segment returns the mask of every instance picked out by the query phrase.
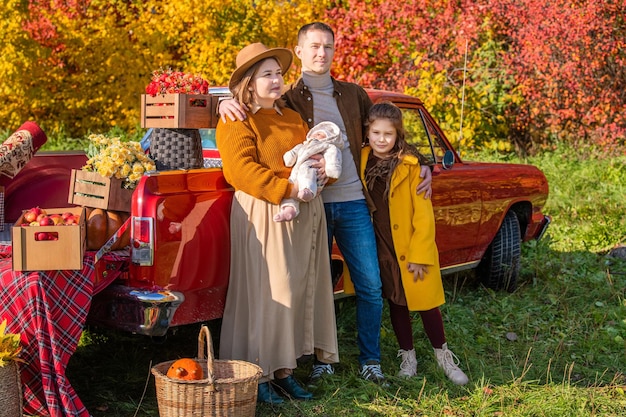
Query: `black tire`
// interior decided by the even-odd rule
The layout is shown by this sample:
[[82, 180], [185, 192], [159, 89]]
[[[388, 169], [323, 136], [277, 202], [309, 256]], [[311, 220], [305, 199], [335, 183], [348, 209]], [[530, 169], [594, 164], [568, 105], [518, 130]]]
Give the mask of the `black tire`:
[[521, 244], [521, 238], [520, 227], [518, 219], [514, 212], [508, 212], [505, 217], [501, 226], [487, 250], [478, 267], [478, 273], [482, 283], [487, 287], [496, 290], [505, 290], [511, 292], [515, 290], [520, 268]]

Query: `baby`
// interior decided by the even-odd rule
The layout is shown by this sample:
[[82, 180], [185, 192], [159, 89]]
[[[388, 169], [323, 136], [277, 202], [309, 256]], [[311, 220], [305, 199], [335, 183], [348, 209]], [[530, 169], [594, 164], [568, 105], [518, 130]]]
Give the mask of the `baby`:
[[[304, 202], [309, 202], [320, 192], [322, 187], [317, 184], [317, 169], [310, 165], [317, 161], [310, 157], [319, 153], [325, 158], [325, 171], [327, 177], [337, 179], [341, 174], [341, 166], [342, 162], [341, 151], [347, 141], [337, 125], [331, 122], [322, 122], [313, 127], [307, 135], [306, 141], [297, 145], [282, 156], [287, 167], [293, 167], [289, 180], [293, 183], [298, 184], [298, 199]], [[279, 213], [274, 216], [274, 221], [279, 222], [292, 220], [299, 214], [299, 200], [289, 198], [281, 201]]]

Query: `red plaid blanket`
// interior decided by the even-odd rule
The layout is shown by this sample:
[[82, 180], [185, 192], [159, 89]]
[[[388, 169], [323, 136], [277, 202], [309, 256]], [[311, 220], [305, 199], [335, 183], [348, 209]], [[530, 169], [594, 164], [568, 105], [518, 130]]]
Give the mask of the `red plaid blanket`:
[[[12, 272], [11, 246], [0, 246], [0, 321], [6, 318], [8, 322], [7, 332], [21, 333], [22, 351], [20, 357], [26, 362], [20, 364], [25, 413], [43, 416], [59, 417], [70, 416], [89, 417], [89, 413], [74, 390], [65, 374], [70, 357], [76, 350], [89, 310], [94, 289], [93, 277], [95, 266], [92, 252], [86, 255], [83, 269], [79, 271], [56, 271]], [[111, 272], [107, 277], [108, 285], [118, 275]], [[98, 287], [102, 288], [104, 283], [99, 282]]]

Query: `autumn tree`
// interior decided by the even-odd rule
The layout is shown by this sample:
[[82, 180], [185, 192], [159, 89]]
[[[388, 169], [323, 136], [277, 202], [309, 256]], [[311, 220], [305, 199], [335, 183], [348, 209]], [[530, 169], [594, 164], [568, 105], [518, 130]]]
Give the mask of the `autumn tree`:
[[145, 71], [136, 71], [145, 65], [149, 52], [145, 45], [135, 34], [141, 32], [141, 17], [149, 11], [140, 3], [118, 1], [114, 2], [100, 0], [52, 1], [31, 0], [11, 3], [4, 11], [21, 24], [15, 31], [20, 39], [27, 39], [23, 62], [16, 63], [13, 57], [3, 56], [0, 61], [0, 68], [10, 68], [19, 64], [24, 70], [16, 73], [8, 80], [2, 80], [3, 84], [21, 91], [20, 102], [14, 101], [16, 94], [7, 98], [8, 107], [4, 110], [13, 115], [11, 128], [27, 119], [35, 120], [50, 134], [64, 132], [72, 136], [92, 131], [105, 130], [115, 126], [130, 128], [129, 117], [136, 118], [138, 113], [138, 88]]
[[481, 2], [472, 0], [450, 2], [445, 0], [431, 1], [386, 2], [381, 0], [358, 1], [349, 0], [342, 3], [343, 7], [327, 11], [327, 20], [345, 22], [336, 26], [336, 64], [332, 70], [338, 78], [359, 83], [367, 87], [398, 90], [420, 97], [444, 130], [449, 139], [460, 148], [489, 146], [503, 150], [508, 149], [507, 130], [502, 114], [505, 103], [513, 100], [505, 86], [509, 85], [507, 76], [498, 65], [499, 45], [489, 25], [487, 10]]
[[[313, 20], [327, 21], [336, 31], [336, 57], [332, 72], [337, 78], [357, 82], [364, 86], [404, 91], [421, 97], [452, 140], [463, 147], [488, 146], [505, 150], [513, 144], [520, 150], [529, 150], [558, 140], [594, 142], [610, 148], [623, 144], [626, 130], [625, 0], [602, 2], [519, 0], [410, 0], [399, 2], [343, 0], [275, 1], [264, 0], [150, 1], [106, 0], [5, 0], [0, 13], [0, 90], [2, 129], [13, 130], [26, 120], [35, 120], [51, 135], [63, 133], [72, 138], [117, 127], [131, 132], [139, 128], [139, 98], [155, 69], [167, 67], [200, 75], [215, 85], [224, 85], [233, 69], [236, 52], [250, 42], [262, 41], [269, 46], [294, 47], [298, 27]], [[291, 71], [287, 80], [293, 80], [297, 71]]]
[[[515, 145], [521, 152], [554, 140], [591, 141], [608, 147], [623, 144], [625, 135], [625, 72], [624, 67], [625, 11], [624, 0], [613, 2], [572, 2], [563, 0], [548, 3], [538, 0], [506, 1], [462, 0], [457, 2], [418, 0], [396, 2], [347, 0], [327, 12], [328, 20], [343, 23], [337, 26], [337, 47], [335, 73], [339, 78], [359, 82], [365, 86], [406, 90], [423, 98], [451, 137], [458, 136], [463, 79], [465, 79], [465, 117], [470, 124], [464, 123], [463, 144], [501, 147], [503, 139]], [[468, 45], [467, 72], [463, 71], [464, 44]]]
[[27, 80], [41, 51], [37, 43], [22, 28], [27, 11], [23, 1], [17, 0], [6, 0], [0, 11], [0, 36], [3, 40], [0, 44], [0, 102], [4, 103], [0, 108], [0, 120], [4, 121], [2, 128], [9, 130], [19, 127], [25, 120], [24, 114], [17, 111], [30, 106], [28, 92], [28, 86], [23, 82]]
[[451, 70], [463, 62], [464, 48], [467, 40], [472, 44], [477, 38], [482, 12], [473, 0], [462, 0], [458, 2], [452, 2], [445, 0], [412, 0], [400, 2], [390, 2], [382, 0], [347, 0], [341, 2], [341, 6], [327, 10], [326, 17], [327, 22], [342, 22], [331, 25], [335, 28], [337, 51], [334, 72], [337, 77], [375, 88], [401, 89], [413, 83], [410, 72], [416, 67], [410, 57], [417, 52], [433, 63], [435, 71]]
[[626, 23], [626, 6], [623, 0], [603, 2], [589, 2], [560, 0], [547, 3], [539, 0], [502, 0], [493, 4], [492, 11], [495, 25], [500, 37], [506, 41], [502, 64], [514, 80], [514, 89], [523, 99], [519, 104], [506, 108], [506, 116], [510, 123], [511, 139], [522, 146], [551, 140], [564, 140], [576, 143], [591, 141], [611, 149], [626, 142]]
[[0, 108], [0, 118], [7, 121], [4, 129], [15, 129], [25, 120], [34, 119], [50, 134], [64, 133], [73, 138], [87, 133], [106, 131], [115, 126], [130, 132], [138, 128], [140, 95], [149, 81], [152, 71], [164, 67], [200, 74], [215, 85], [224, 85], [234, 67], [235, 54], [242, 46], [255, 41], [265, 42], [270, 46], [293, 46], [298, 26], [312, 19], [315, 10], [323, 10], [326, 1], [290, 2], [227, 0], [193, 1], [189, 0], [132, 2], [124, 0], [8, 0], [1, 12], [0, 34], [6, 42], [1, 45], [0, 68], [4, 76], [0, 80], [0, 97], [6, 105]]

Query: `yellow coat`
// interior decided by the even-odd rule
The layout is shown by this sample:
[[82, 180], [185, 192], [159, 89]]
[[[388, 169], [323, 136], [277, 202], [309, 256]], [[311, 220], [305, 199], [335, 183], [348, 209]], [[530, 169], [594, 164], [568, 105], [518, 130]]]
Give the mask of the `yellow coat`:
[[[431, 199], [424, 199], [423, 194], [417, 195], [416, 188], [421, 181], [420, 174], [420, 166], [416, 157], [406, 156], [396, 168], [393, 174], [390, 186], [388, 203], [392, 237], [398, 263], [400, 267], [402, 282], [409, 310], [414, 311], [425, 311], [439, 306], [445, 303], [445, 298], [440, 271], [439, 256], [435, 241], [435, 224], [433, 208]], [[424, 279], [414, 282], [413, 275], [408, 269], [408, 262], [428, 265], [428, 271]], [[367, 145], [362, 151], [360, 173], [361, 179], [365, 186], [364, 175], [369, 153], [372, 149]]]

